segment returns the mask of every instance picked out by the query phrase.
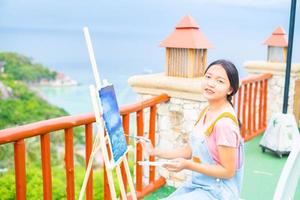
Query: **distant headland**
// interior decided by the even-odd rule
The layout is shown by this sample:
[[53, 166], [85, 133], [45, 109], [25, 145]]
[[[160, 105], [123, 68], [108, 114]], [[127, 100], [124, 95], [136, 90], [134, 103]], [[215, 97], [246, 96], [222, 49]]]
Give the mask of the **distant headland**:
[[61, 72], [54, 71], [49, 69], [42, 64], [33, 62], [31, 58], [25, 56], [17, 53], [11, 52], [0, 52], [0, 73], [1, 73], [15, 80], [21, 81], [31, 86], [51, 86], [56, 87], [71, 86], [78, 85], [78, 82], [74, 80], [69, 76]]

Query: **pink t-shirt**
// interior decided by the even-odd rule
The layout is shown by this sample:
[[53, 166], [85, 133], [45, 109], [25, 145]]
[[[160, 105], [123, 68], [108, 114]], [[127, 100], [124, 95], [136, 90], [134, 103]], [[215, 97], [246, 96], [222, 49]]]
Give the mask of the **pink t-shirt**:
[[[213, 129], [211, 134], [207, 137], [207, 143], [209, 151], [214, 161], [219, 164], [221, 163], [217, 147], [219, 145], [227, 146], [232, 147], [238, 147], [241, 140], [239, 127], [236, 125], [232, 119], [225, 117], [218, 120]], [[207, 126], [203, 127], [203, 123], [204, 115], [200, 120], [198, 124], [200, 131], [203, 133], [207, 127]], [[240, 158], [238, 158], [236, 162], [236, 165], [238, 169], [239, 167], [239, 162]]]

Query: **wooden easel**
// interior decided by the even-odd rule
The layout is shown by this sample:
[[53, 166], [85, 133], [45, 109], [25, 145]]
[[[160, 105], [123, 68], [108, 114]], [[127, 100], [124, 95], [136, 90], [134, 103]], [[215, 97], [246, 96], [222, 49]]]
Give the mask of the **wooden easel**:
[[110, 145], [110, 139], [107, 133], [105, 136], [104, 125], [104, 121], [102, 117], [102, 106], [98, 103], [102, 101], [99, 97], [98, 92], [103, 85], [100, 78], [97, 67], [93, 49], [88, 29], [87, 27], [84, 27], [83, 30], [87, 46], [95, 80], [96, 84], [96, 87], [93, 85], [90, 86], [90, 93], [96, 120], [97, 129], [97, 133], [94, 142], [88, 165], [86, 171], [79, 197], [79, 200], [83, 199], [84, 194], [90, 173], [95, 154], [100, 148], [102, 153], [104, 160], [111, 197], [113, 200], [117, 199], [113, 178], [112, 172], [115, 168], [117, 173], [117, 178], [120, 188], [122, 200], [126, 200], [127, 196], [122, 177], [120, 165], [123, 163], [125, 168], [125, 171], [131, 194], [133, 200], [137, 199], [135, 190], [128, 163], [126, 155], [128, 148], [126, 152], [119, 158], [117, 162], [112, 158], [109, 157], [109, 155], [113, 155], [112, 149]]

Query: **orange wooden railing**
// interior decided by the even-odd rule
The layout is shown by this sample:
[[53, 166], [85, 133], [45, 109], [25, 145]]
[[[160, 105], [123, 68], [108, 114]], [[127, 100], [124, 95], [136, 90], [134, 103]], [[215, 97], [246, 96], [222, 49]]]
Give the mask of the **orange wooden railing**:
[[233, 99], [233, 103], [235, 107], [238, 117], [240, 120], [242, 125], [241, 129], [242, 137], [247, 141], [251, 139], [264, 131], [266, 127], [267, 115], [267, 95], [268, 81], [272, 76], [272, 74], [263, 74], [259, 75], [254, 75], [243, 79], [240, 88], [238, 92]]
[[[7, 129], [0, 131], [0, 144], [13, 143], [14, 145], [15, 172], [16, 190], [16, 199], [21, 200], [26, 199], [26, 178], [25, 155], [26, 148], [24, 140], [28, 138], [40, 136], [41, 146], [42, 174], [43, 178], [43, 196], [45, 200], [52, 199], [52, 185], [50, 143], [50, 133], [59, 130], [64, 130], [65, 138], [65, 158], [67, 199], [75, 199], [74, 182], [74, 173], [73, 132], [73, 128], [78, 126], [85, 125], [86, 157], [86, 165], [88, 162], [92, 147], [92, 140], [93, 124], [95, 121], [94, 113], [75, 116], [70, 116], [47, 120], [39, 122]], [[130, 115], [136, 112], [137, 130], [137, 135], [144, 136], [144, 109], [150, 108], [149, 133], [149, 137], [154, 145], [155, 143], [156, 108], [157, 104], [165, 102], [169, 100], [169, 96], [163, 94], [156, 97], [131, 105], [121, 107], [120, 111], [123, 119], [123, 125], [125, 133], [129, 135]], [[165, 184], [165, 179], [161, 177], [155, 180], [155, 168], [150, 168], [149, 184], [145, 186], [143, 184], [143, 174], [141, 166], [136, 165], [136, 189], [138, 197], [140, 198], [160, 187]], [[91, 172], [87, 186], [86, 193], [86, 199], [93, 199], [93, 191], [92, 187], [93, 183]], [[104, 199], [110, 199], [110, 197], [107, 179], [104, 178]], [[136, 149], [136, 155], [137, 161], [142, 159], [142, 149], [139, 143]], [[126, 184], [124, 169], [122, 166], [123, 175]], [[154, 160], [154, 156], [149, 159]], [[103, 176], [106, 177], [105, 171]]]
[[[50, 143], [50, 133], [59, 130], [64, 130], [65, 138], [65, 153], [66, 181], [67, 199], [75, 199], [74, 185], [73, 134], [73, 128], [79, 126], [85, 125], [86, 161], [86, 166], [92, 149], [93, 127], [95, 120], [94, 113], [75, 116], [70, 116], [47, 120], [18, 127], [5, 129], [0, 131], [0, 144], [13, 143], [14, 147], [15, 172], [16, 188], [16, 199], [26, 199], [26, 178], [25, 155], [26, 148], [24, 140], [27, 138], [40, 136], [41, 145], [42, 172], [43, 178], [43, 191], [44, 199], [52, 199], [52, 185]], [[240, 88], [233, 102], [237, 111], [238, 116], [242, 123], [242, 135], [247, 141], [265, 130], [266, 126], [267, 90], [268, 79], [273, 75], [270, 74], [263, 74], [249, 77], [243, 80]], [[150, 107], [149, 128], [149, 138], [154, 145], [155, 143], [155, 133], [157, 104], [168, 101], [170, 97], [165, 94], [131, 105], [121, 107], [120, 111], [122, 116], [123, 125], [125, 134], [129, 134], [130, 126], [130, 116], [135, 113], [136, 120], [137, 136], [144, 136], [144, 110]], [[149, 167], [149, 184], [143, 186], [143, 172], [141, 166], [136, 165], [136, 174], [135, 179], [137, 195], [140, 198], [144, 196], [165, 184], [165, 179], [161, 177], [155, 180], [155, 167]], [[93, 199], [93, 181], [91, 173], [87, 186], [86, 195], [86, 199]], [[105, 170], [104, 173], [104, 199], [110, 199], [109, 189]], [[142, 149], [140, 144], [137, 144], [135, 149], [137, 161], [142, 160]], [[123, 165], [122, 170], [124, 184], [127, 185]], [[154, 161], [154, 157], [150, 156], [149, 160]], [[126, 139], [128, 143], [128, 135]]]

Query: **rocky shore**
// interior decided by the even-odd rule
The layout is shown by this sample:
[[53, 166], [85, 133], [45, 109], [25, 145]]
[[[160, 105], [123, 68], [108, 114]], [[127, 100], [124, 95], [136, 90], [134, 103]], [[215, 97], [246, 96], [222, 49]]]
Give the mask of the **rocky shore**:
[[44, 86], [62, 87], [65, 86], [74, 86], [78, 85], [78, 82], [72, 79], [71, 78], [70, 76], [66, 75], [65, 74], [61, 72], [57, 72], [55, 79], [53, 80], [42, 79], [37, 85]]

